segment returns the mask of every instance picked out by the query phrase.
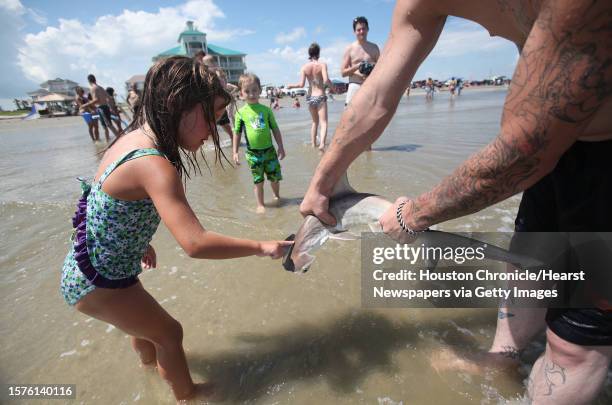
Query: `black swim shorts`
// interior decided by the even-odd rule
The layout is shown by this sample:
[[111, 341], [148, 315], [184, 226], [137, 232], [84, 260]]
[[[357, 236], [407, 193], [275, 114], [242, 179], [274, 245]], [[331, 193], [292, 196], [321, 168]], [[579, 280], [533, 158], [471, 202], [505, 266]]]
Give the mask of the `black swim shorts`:
[[[612, 232], [612, 158], [612, 140], [597, 142], [577, 142], [561, 157], [553, 171], [523, 193], [515, 224], [515, 233], [512, 244], [520, 243], [520, 232]], [[556, 334], [565, 340], [580, 345], [612, 345], [612, 311], [595, 308], [579, 309], [549, 308], [546, 318], [548, 327]], [[567, 257], [567, 266], [575, 265], [575, 257]]]

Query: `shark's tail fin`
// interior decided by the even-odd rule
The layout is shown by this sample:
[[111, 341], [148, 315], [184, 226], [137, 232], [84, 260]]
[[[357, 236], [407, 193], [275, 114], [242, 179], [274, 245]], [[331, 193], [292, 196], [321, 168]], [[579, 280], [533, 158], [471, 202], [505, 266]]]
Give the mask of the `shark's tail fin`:
[[355, 190], [350, 184], [348, 180], [347, 174], [345, 171], [336, 184], [334, 188], [332, 193], [332, 197], [356, 192]]

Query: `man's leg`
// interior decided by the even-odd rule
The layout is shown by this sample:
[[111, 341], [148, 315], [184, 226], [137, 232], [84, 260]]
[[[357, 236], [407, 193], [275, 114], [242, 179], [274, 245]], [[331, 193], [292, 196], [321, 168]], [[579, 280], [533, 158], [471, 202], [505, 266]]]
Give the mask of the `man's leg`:
[[317, 131], [318, 131], [319, 119], [317, 108], [309, 105], [309, 111], [311, 115], [312, 122], [311, 127], [311, 145], [313, 148], [316, 147]]
[[487, 354], [485, 363], [492, 365], [513, 367], [518, 365], [520, 355], [530, 341], [545, 328], [545, 320], [546, 308], [513, 308], [503, 305], [499, 309], [496, 330], [494, 340]]
[[462, 371], [474, 374], [483, 374], [487, 368], [510, 370], [517, 370], [520, 364], [520, 357], [524, 349], [545, 326], [545, 308], [509, 308], [503, 305], [498, 312], [497, 326], [493, 343], [487, 352], [462, 352], [460, 348], [446, 348], [434, 354], [431, 359], [433, 367], [439, 371]]
[[550, 330], [547, 330], [547, 344], [545, 352], [537, 361], [532, 368], [528, 384], [528, 394], [533, 403], [540, 404], [553, 404], [557, 405], [568, 404], [586, 404], [595, 399], [605, 380], [612, 357], [612, 346], [582, 346], [571, 343], [563, 339]]
[[88, 129], [91, 140], [95, 142], [95, 138], [93, 130], [93, 119], [92, 122], [88, 123]]
[[107, 142], [108, 140], [108, 129], [110, 129], [113, 133], [115, 137], [119, 137], [120, 133], [115, 127], [113, 123], [113, 118], [112, 120], [111, 112], [108, 106], [100, 106], [99, 110], [100, 110], [102, 116], [101, 117], [107, 128], [105, 130], [107, 137]]
[[97, 118], [92, 120], [92, 125], [94, 137], [93, 141], [99, 141], [99, 127]]
[[96, 108], [96, 112], [98, 115], [98, 119], [103, 128], [105, 134], [106, 142], [110, 141], [109, 135], [109, 131], [107, 125], [107, 121], [105, 117], [105, 112], [102, 107], [98, 107]]

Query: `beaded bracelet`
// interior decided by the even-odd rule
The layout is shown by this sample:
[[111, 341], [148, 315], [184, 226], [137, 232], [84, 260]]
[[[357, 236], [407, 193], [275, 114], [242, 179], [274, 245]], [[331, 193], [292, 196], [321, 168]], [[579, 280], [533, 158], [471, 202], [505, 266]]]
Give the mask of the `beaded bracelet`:
[[404, 222], [402, 216], [402, 212], [404, 205], [410, 200], [406, 200], [399, 204], [397, 209], [396, 216], [399, 224], [403, 231], [407, 233], [412, 236], [415, 236], [425, 231], [415, 231], [409, 228]]

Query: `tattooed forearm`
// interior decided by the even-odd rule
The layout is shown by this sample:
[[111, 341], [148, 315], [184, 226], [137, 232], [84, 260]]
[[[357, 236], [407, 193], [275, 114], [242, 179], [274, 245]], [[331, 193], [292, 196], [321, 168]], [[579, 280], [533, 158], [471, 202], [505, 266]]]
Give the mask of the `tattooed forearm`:
[[561, 2], [549, 1], [542, 7], [520, 57], [504, 107], [501, 132], [488, 146], [474, 155], [431, 191], [419, 197], [409, 207], [413, 225], [420, 228], [478, 211], [521, 191], [533, 184], [553, 168], [559, 157], [581, 134], [600, 107], [612, 95], [612, 55], [609, 50], [612, 45], [612, 4], [604, 1], [578, 1], [573, 2], [565, 1], [562, 7], [557, 7]]
[[[525, 154], [521, 152], [519, 145], [508, 144], [502, 137], [498, 137], [495, 141], [479, 152], [457, 169], [454, 174], [445, 179], [429, 193], [420, 197], [410, 206], [411, 210], [410, 215], [414, 218], [417, 226], [424, 227], [453, 218], [472, 213], [502, 200], [522, 190], [521, 185], [536, 174], [542, 159], [535, 153]], [[542, 147], [546, 146], [546, 140], [537, 138], [533, 141], [539, 141]]]

